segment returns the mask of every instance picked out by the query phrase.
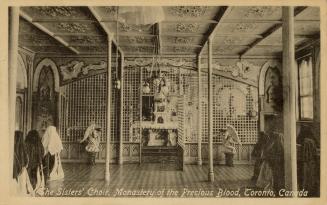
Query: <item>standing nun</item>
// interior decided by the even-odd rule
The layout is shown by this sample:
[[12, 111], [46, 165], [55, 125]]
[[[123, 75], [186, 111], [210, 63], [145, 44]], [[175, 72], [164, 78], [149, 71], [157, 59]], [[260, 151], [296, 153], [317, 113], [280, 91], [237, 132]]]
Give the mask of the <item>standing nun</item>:
[[46, 167], [46, 175], [49, 181], [50, 180], [55, 180], [62, 179], [64, 178], [64, 174], [60, 158], [60, 153], [63, 148], [62, 142], [56, 130], [56, 127], [52, 126], [49, 126], [46, 130], [44, 134], [42, 139], [42, 143], [44, 148], [44, 154], [45, 156], [43, 162], [44, 160], [44, 164]]
[[20, 131], [15, 131], [14, 152], [13, 176], [14, 182], [14, 189], [15, 195], [22, 196], [27, 196], [29, 195], [34, 196], [34, 191], [30, 182], [30, 180], [27, 172], [28, 162], [28, 158], [26, 150], [23, 135], [24, 134]]
[[27, 170], [33, 188], [37, 195], [43, 195], [44, 193], [44, 178], [42, 161], [44, 154], [44, 150], [39, 134], [36, 130], [31, 130], [26, 137], [25, 141], [27, 154], [28, 156], [29, 161]]

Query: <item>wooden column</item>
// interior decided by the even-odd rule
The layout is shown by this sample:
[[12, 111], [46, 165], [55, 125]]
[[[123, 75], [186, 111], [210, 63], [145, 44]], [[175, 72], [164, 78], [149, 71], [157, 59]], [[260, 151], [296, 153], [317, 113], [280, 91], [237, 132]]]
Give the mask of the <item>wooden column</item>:
[[264, 95], [262, 96], [263, 95], [259, 95], [259, 104], [260, 108], [259, 119], [259, 130], [263, 132], [264, 130], [265, 123], [264, 110]]
[[34, 62], [33, 64], [34, 58], [34, 54], [31, 58], [29, 55], [26, 59], [27, 60], [28, 76], [27, 81], [28, 79], [27, 90], [27, 100], [26, 98], [27, 104], [27, 111], [26, 109], [27, 115], [27, 120], [26, 133], [30, 130], [32, 129], [32, 108], [33, 98], [32, 100], [33, 94], [33, 72]]
[[208, 179], [210, 182], [214, 182], [213, 162], [213, 96], [212, 92], [213, 86], [212, 76], [213, 78], [212, 69], [212, 37], [211, 35], [208, 39], [208, 150], [209, 158], [208, 156], [209, 162], [209, 168]]
[[121, 64], [120, 62], [121, 67], [120, 84], [120, 138], [119, 159], [119, 163], [120, 165], [123, 164], [123, 119], [124, 111], [123, 113], [124, 105], [124, 89], [123, 91], [124, 82], [123, 77], [124, 79], [124, 56], [122, 52], [120, 56], [121, 58]]
[[285, 186], [286, 190], [290, 190], [297, 191], [297, 175], [296, 142], [296, 114], [295, 110], [296, 104], [296, 69], [294, 63], [295, 55], [294, 32], [294, 7], [282, 7], [283, 23], [282, 29], [283, 51], [283, 69], [282, 73], [283, 79], [283, 91], [284, 105], [283, 109], [284, 127], [284, 154], [285, 176]]
[[198, 73], [198, 165], [202, 165], [202, 152], [201, 148], [202, 140], [202, 120], [201, 115], [202, 117], [201, 106], [202, 93], [201, 78], [201, 59], [200, 54], [197, 59]]
[[105, 173], [105, 178], [106, 182], [109, 182], [110, 180], [110, 174], [109, 170], [110, 164], [110, 149], [111, 129], [111, 105], [112, 91], [111, 93], [112, 85], [111, 67], [112, 49], [112, 36], [108, 34], [108, 50], [107, 63], [108, 67], [107, 74], [107, 129], [106, 150], [106, 154]]
[[8, 48], [9, 46], [8, 73], [8, 92], [9, 90], [8, 97], [8, 128], [9, 128], [8, 132], [9, 134], [8, 139], [10, 147], [9, 148], [9, 171], [10, 177], [12, 177], [13, 163], [12, 163], [14, 158], [13, 154], [14, 146], [15, 121], [15, 116], [16, 94], [16, 81], [17, 69], [18, 49], [18, 45], [19, 23], [19, 7], [9, 7], [9, 42]]

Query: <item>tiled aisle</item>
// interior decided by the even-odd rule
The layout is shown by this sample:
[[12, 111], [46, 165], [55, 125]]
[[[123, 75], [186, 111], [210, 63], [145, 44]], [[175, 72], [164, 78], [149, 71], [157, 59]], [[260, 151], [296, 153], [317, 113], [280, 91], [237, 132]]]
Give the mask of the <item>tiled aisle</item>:
[[[165, 191], [171, 189], [179, 191], [178, 197], [180, 197], [184, 189], [206, 191], [211, 190], [217, 190], [220, 188], [231, 190], [239, 188], [251, 187], [251, 179], [253, 171], [253, 166], [249, 165], [236, 165], [233, 167], [229, 167], [221, 165], [214, 166], [215, 178], [215, 182], [211, 183], [207, 181], [208, 170], [206, 166], [186, 165], [184, 171], [178, 171], [168, 165], [156, 164], [140, 164], [110, 165], [111, 180], [109, 186], [104, 179], [104, 164], [98, 164], [92, 167], [85, 164], [69, 164], [63, 164], [65, 175], [64, 180], [54, 181], [47, 182], [46, 196], [55, 196], [59, 195], [72, 196], [92, 196], [98, 194], [98, 196], [115, 196], [116, 189], [131, 190], [161, 190], [165, 187]], [[99, 191], [106, 192], [99, 195]], [[54, 192], [49, 195], [49, 190]], [[77, 195], [71, 191], [78, 192]]]

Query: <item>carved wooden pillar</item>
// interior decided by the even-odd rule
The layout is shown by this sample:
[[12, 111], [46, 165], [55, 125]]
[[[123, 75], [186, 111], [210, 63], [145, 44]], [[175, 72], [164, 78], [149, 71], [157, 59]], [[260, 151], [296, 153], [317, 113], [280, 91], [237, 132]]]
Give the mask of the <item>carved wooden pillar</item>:
[[202, 138], [202, 119], [201, 104], [202, 94], [201, 77], [201, 59], [200, 54], [197, 59], [198, 67], [198, 165], [202, 165], [202, 152], [201, 148]]
[[208, 150], [209, 158], [208, 156], [209, 162], [209, 168], [208, 179], [210, 182], [214, 182], [213, 162], [213, 95], [212, 91], [213, 87], [212, 75], [212, 42], [213, 40], [211, 35], [208, 39]]
[[294, 65], [295, 54], [294, 33], [294, 7], [282, 7], [283, 23], [282, 31], [283, 49], [283, 61], [283, 93], [284, 105], [283, 109], [284, 127], [284, 153], [285, 175], [285, 186], [286, 190], [290, 190], [297, 191], [297, 170], [296, 147], [296, 114], [295, 110], [296, 102], [296, 69]]
[[111, 67], [112, 48], [112, 36], [108, 34], [108, 51], [107, 58], [108, 64], [107, 62], [108, 67], [107, 72], [107, 126], [106, 124], [107, 128], [106, 150], [105, 177], [106, 182], [108, 182], [109, 184], [110, 178], [110, 174], [109, 170], [110, 166], [110, 150], [111, 128], [111, 105], [112, 91], [111, 93], [112, 87]]
[[121, 53], [121, 64], [120, 62], [121, 68], [120, 85], [120, 137], [119, 160], [119, 164], [123, 164], [123, 119], [124, 111], [123, 113], [124, 103], [124, 97], [123, 99], [124, 93], [124, 88], [123, 90], [124, 84], [124, 79], [123, 81], [124, 75], [124, 55], [125, 54]]

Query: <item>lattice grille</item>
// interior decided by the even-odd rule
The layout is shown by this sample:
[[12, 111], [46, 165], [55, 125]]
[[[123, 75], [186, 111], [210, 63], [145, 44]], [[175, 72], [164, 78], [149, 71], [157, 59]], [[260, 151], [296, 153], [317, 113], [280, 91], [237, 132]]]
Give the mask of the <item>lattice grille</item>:
[[[214, 84], [213, 91], [213, 143], [222, 142], [222, 133], [218, 130], [226, 127], [226, 124], [230, 124], [234, 126], [238, 132], [241, 141], [245, 144], [254, 144], [257, 140], [257, 128], [258, 120], [256, 116], [252, 116], [253, 111], [257, 112], [257, 100], [258, 102], [257, 93], [257, 88], [229, 79], [223, 77], [213, 76], [213, 83]], [[207, 79], [207, 74], [202, 74], [202, 139], [203, 143], [208, 141], [208, 122], [207, 101], [208, 99], [207, 94], [208, 90]]]
[[208, 88], [207, 82], [208, 75], [202, 73], [201, 78], [201, 88], [202, 92], [201, 105], [201, 110], [202, 128], [202, 142], [208, 142], [208, 94], [207, 96]]
[[123, 140], [126, 142], [130, 141], [133, 142], [139, 142], [140, 138], [140, 127], [139, 123], [140, 117], [140, 94], [141, 96], [140, 90], [141, 86], [140, 77], [140, 69], [138, 68], [126, 67], [128, 68], [124, 68], [124, 83], [123, 88], [124, 94], [123, 99], [124, 103], [123, 114]]
[[[99, 74], [82, 79], [63, 86], [60, 91], [61, 99], [61, 109], [60, 114], [61, 118], [60, 123], [60, 131], [63, 141], [68, 142], [75, 142], [80, 140], [83, 136], [86, 129], [92, 121], [100, 125], [102, 128], [101, 142], [106, 141], [106, 117], [107, 95], [107, 80], [106, 73]], [[116, 99], [118, 95], [116, 90], [113, 90], [111, 102], [112, 107], [111, 112], [111, 141], [117, 141], [118, 138], [117, 133], [117, 116], [118, 116]]]
[[184, 94], [185, 118], [185, 131], [184, 136], [185, 142], [191, 143], [192, 141], [193, 143], [197, 142], [198, 128], [198, 81], [197, 72], [193, 71], [189, 71], [182, 75], [184, 84], [183, 85]]
[[182, 96], [180, 96], [178, 100], [178, 109], [177, 113], [178, 119], [178, 144], [182, 147], [184, 147], [184, 97]]

